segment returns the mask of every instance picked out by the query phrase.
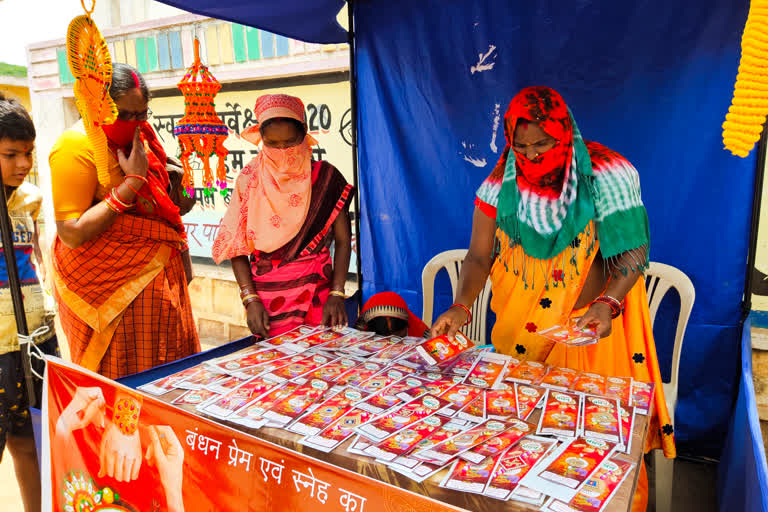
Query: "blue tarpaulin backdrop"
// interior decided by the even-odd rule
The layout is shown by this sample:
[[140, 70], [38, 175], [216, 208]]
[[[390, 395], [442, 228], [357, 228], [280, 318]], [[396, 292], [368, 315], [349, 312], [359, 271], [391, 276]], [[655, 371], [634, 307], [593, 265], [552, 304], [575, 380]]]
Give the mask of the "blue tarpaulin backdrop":
[[[696, 452], [719, 455], [735, 395], [739, 369], [739, 319], [745, 272], [755, 160], [737, 158], [722, 149], [721, 126], [731, 98], [740, 52], [739, 44], [748, 9], [748, 1], [710, 2], [653, 0], [620, 2], [582, 0], [519, 2], [439, 0], [366, 0], [356, 4], [363, 274], [366, 280], [365, 295], [384, 290], [401, 292], [418, 314], [421, 304], [420, 273], [425, 263], [440, 251], [468, 246], [475, 189], [490, 172], [504, 145], [502, 123], [494, 133], [494, 115], [503, 114], [511, 97], [524, 85], [546, 85], [556, 88], [568, 102], [585, 138], [603, 143], [627, 157], [638, 169], [651, 224], [651, 258], [680, 268], [693, 279], [697, 296], [683, 351], [676, 423], [676, 440], [694, 444]], [[672, 339], [658, 338], [662, 374], [668, 375]], [[450, 304], [450, 298], [444, 295], [435, 311]]]

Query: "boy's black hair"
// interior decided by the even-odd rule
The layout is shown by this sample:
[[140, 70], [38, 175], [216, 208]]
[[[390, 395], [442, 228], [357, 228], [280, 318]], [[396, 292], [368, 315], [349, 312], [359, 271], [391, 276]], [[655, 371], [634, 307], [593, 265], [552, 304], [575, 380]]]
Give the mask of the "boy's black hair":
[[25, 108], [15, 99], [7, 98], [0, 91], [0, 139], [9, 139], [15, 141], [34, 141], [36, 137], [36, 132], [33, 121]]
[[134, 68], [128, 64], [120, 63], [113, 63], [111, 84], [109, 90], [109, 94], [113, 101], [117, 101], [119, 98], [130, 90], [136, 88], [136, 82], [138, 79], [139, 89], [147, 102], [150, 98], [150, 93], [144, 77]]

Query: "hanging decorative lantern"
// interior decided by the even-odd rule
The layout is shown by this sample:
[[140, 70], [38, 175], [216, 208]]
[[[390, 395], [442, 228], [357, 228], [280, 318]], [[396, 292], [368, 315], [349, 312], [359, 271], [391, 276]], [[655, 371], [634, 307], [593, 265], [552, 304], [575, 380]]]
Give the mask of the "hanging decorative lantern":
[[116, 106], [109, 95], [112, 75], [112, 66], [111, 57], [105, 41], [91, 16], [95, 7], [95, 0], [90, 11], [86, 8], [83, 0], [80, 1], [86, 13], [73, 19], [69, 24], [67, 36], [67, 55], [69, 67], [75, 80], [73, 88], [77, 108], [83, 119], [85, 131], [93, 149], [99, 183], [103, 186], [108, 186], [110, 182], [107, 138], [100, 126], [114, 123], [118, 114]]
[[216, 171], [216, 183], [222, 195], [227, 194], [227, 179], [226, 158], [228, 151], [223, 144], [229, 133], [228, 129], [215, 110], [214, 98], [222, 86], [201, 62], [199, 56], [199, 39], [194, 39], [194, 62], [178, 85], [184, 97], [185, 107], [185, 114], [174, 128], [174, 133], [178, 140], [181, 150], [181, 160], [184, 171], [182, 182], [185, 195], [190, 198], [194, 192], [194, 177], [189, 158], [195, 153], [202, 161], [204, 168], [203, 183], [205, 196], [211, 196], [215, 190], [213, 172], [210, 165], [210, 158], [215, 155], [219, 158]]

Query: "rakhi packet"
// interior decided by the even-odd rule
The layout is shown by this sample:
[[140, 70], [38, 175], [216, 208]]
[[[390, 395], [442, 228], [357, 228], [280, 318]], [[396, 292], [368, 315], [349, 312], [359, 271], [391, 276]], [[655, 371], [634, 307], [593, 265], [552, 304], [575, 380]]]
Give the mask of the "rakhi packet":
[[617, 444], [598, 439], [587, 439], [580, 437], [570, 442], [560, 455], [539, 473], [539, 477], [574, 490], [588, 480], [603, 462], [613, 454]]
[[321, 379], [311, 379], [296, 389], [289, 395], [276, 400], [270, 409], [264, 412], [264, 416], [269, 422], [279, 424], [283, 426], [298, 418], [311, 406], [322, 399], [325, 394], [329, 389], [329, 384], [325, 381]]
[[275, 387], [263, 395], [255, 399], [228, 417], [227, 420], [243, 425], [247, 427], [256, 429], [260, 428], [266, 424], [268, 420], [263, 417], [264, 413], [277, 401], [289, 395], [301, 385], [295, 382], [286, 382]]
[[190, 405], [197, 406], [215, 397], [219, 396], [218, 394], [206, 389], [190, 389], [171, 401], [171, 404], [178, 405]]
[[231, 374], [242, 371], [247, 368], [258, 367], [269, 362], [289, 357], [284, 352], [275, 348], [263, 348], [244, 353], [232, 358], [220, 360], [212, 365], [212, 369]]
[[362, 343], [349, 348], [345, 352], [361, 357], [370, 357], [375, 355], [391, 346], [393, 343], [389, 337], [375, 336]]
[[258, 345], [266, 347], [277, 347], [285, 345], [289, 345], [296, 341], [309, 335], [316, 331], [319, 328], [305, 325], [301, 325], [287, 332], [275, 337], [259, 342]]
[[486, 353], [486, 351], [475, 348], [461, 353], [461, 354], [451, 361], [445, 364], [446, 367], [444, 371], [447, 373], [456, 375], [465, 376], [469, 375], [476, 363], [482, 355]]
[[648, 415], [651, 407], [652, 400], [654, 395], [655, 387], [654, 383], [647, 383], [639, 381], [632, 381], [632, 402], [635, 407], [635, 412], [644, 415]]
[[541, 386], [550, 389], [561, 391], [568, 391], [576, 380], [579, 374], [577, 370], [566, 368], [562, 368], [550, 367], [540, 383]]
[[365, 381], [382, 371], [383, 365], [376, 363], [366, 362], [354, 368], [354, 371], [348, 372], [338, 378], [334, 384], [339, 387], [349, 386], [358, 387]]
[[265, 375], [268, 378], [279, 382], [283, 382], [297, 378], [314, 371], [321, 367], [337, 359], [326, 355], [316, 354], [294, 356], [290, 360], [290, 364]]
[[225, 394], [235, 389], [246, 381], [251, 380], [253, 376], [249, 377], [237, 376], [225, 376], [220, 379], [215, 381], [205, 388], [209, 390], [221, 394]]
[[292, 342], [291, 344], [299, 347], [304, 350], [312, 348], [320, 348], [333, 341], [344, 337], [355, 332], [353, 329], [346, 327], [340, 330], [335, 330], [331, 329], [325, 330], [321, 330]]
[[530, 416], [539, 403], [545, 396], [548, 390], [544, 388], [528, 385], [516, 385], [516, 402], [518, 419], [519, 418], [526, 421]]
[[486, 458], [498, 455], [504, 452], [513, 446], [525, 436], [533, 434], [535, 430], [535, 426], [521, 420], [513, 420], [507, 423], [508, 427], [504, 432], [483, 442], [477, 446], [459, 455], [462, 458], [474, 463], [479, 463]]
[[485, 392], [484, 392], [458, 412], [456, 417], [461, 420], [468, 421], [474, 423], [482, 423], [487, 419], [485, 405], [486, 405]]
[[620, 405], [619, 413], [621, 417], [622, 439], [622, 443], [624, 446], [624, 453], [630, 454], [631, 450], [634, 428], [635, 417], [634, 408], [626, 408], [622, 405]]
[[514, 382], [522, 384], [536, 384], [542, 380], [547, 372], [547, 367], [542, 363], [535, 361], [524, 361], [509, 371], [504, 381]]
[[333, 383], [348, 372], [353, 371], [353, 369], [362, 364], [362, 360], [348, 357], [340, 357], [340, 358], [330, 362], [303, 376], [304, 378], [311, 379], [316, 378], [321, 379], [329, 383]]
[[202, 368], [200, 371], [176, 383], [175, 387], [180, 389], [195, 390], [200, 390], [209, 386], [216, 382], [225, 378], [221, 373], [206, 368]]
[[376, 393], [386, 388], [392, 384], [400, 380], [407, 375], [401, 371], [388, 368], [384, 368], [383, 370], [360, 384], [358, 388], [367, 393]]
[[457, 332], [453, 338], [446, 335], [440, 336], [426, 341], [416, 347], [416, 351], [428, 365], [435, 365], [450, 360], [466, 350], [474, 347], [474, 344], [465, 336], [461, 332]]
[[464, 460], [458, 460], [454, 462], [440, 486], [446, 488], [466, 492], [481, 494], [492, 475], [493, 470], [500, 456], [489, 458], [478, 464], [474, 464]]
[[573, 384], [571, 390], [579, 393], [597, 395], [606, 395], [606, 381], [605, 377], [594, 373], [582, 372], [577, 378]]
[[200, 408], [201, 412], [223, 419], [226, 418], [253, 400], [261, 396], [276, 387], [279, 383], [263, 378], [258, 377], [244, 383], [237, 388], [228, 392], [216, 400]]
[[444, 441], [443, 442], [428, 449], [414, 453], [414, 457], [421, 460], [432, 461], [437, 461], [445, 463], [466, 452], [472, 449], [486, 441], [501, 434], [510, 427], [507, 423], [495, 420], [489, 420], [483, 423]]
[[517, 412], [515, 384], [508, 385], [504, 384], [507, 389], [489, 390], [485, 391], [485, 411], [488, 419], [505, 420], [517, 414]]
[[602, 512], [614, 496], [634, 467], [633, 463], [614, 457], [602, 463], [597, 471], [567, 504], [554, 498], [552, 498], [542, 510], [552, 512]]
[[440, 396], [442, 395], [464, 380], [464, 378], [459, 376], [444, 376], [436, 380], [429, 381], [419, 387], [406, 390], [401, 392], [397, 395], [401, 400], [406, 401], [412, 400], [421, 396], [429, 394], [436, 396]]
[[369, 332], [358, 331], [356, 332], [350, 333], [330, 341], [318, 348], [325, 351], [340, 351], [345, 350], [363, 342], [375, 336], [375, 333]]
[[[424, 462], [412, 456], [412, 454], [421, 451], [425, 451], [462, 432], [469, 428], [464, 424], [451, 420], [441, 425], [443, 426], [431, 434], [414, 445], [409, 452], [406, 452], [392, 461], [391, 466], [399, 466], [405, 469], [411, 470]], [[430, 461], [437, 464], [437, 461]]]
[[406, 356], [416, 348], [412, 345], [408, 345], [399, 341], [398, 343], [393, 343], [388, 346], [379, 352], [373, 355], [369, 360], [376, 362], [389, 363]]
[[581, 400], [581, 395], [557, 391], [550, 391], [546, 400], [543, 412], [540, 417], [537, 432], [538, 434], [574, 438], [578, 436], [580, 423]]
[[510, 498], [510, 494], [518, 487], [522, 478], [526, 476], [538, 462], [544, 458], [557, 444], [557, 440], [529, 435], [521, 439], [519, 443], [505, 452], [500, 456], [483, 492], [484, 495], [501, 500], [506, 500]]
[[565, 345], [570, 347], [590, 345], [598, 342], [598, 338], [595, 330], [587, 328], [576, 328], [575, 325], [564, 326], [560, 325], [555, 325], [547, 329], [539, 331], [536, 333], [548, 339]]
[[313, 410], [304, 414], [288, 426], [288, 430], [300, 434], [307, 436], [312, 436], [317, 434], [329, 426], [348, 411], [357, 403], [364, 399], [366, 395], [353, 388], [345, 388], [340, 391], [329, 398], [326, 399]]
[[324, 430], [313, 436], [308, 436], [299, 441], [302, 444], [316, 448], [327, 453], [332, 451], [351, 437], [355, 435], [355, 429], [368, 421], [374, 416], [370, 413], [357, 408], [353, 408], [340, 417]]
[[380, 414], [403, 402], [397, 395], [399, 393], [408, 389], [424, 385], [427, 381], [424, 379], [414, 376], [407, 376], [389, 386], [358, 404], [357, 407], [375, 414]]
[[141, 390], [148, 393], [156, 396], [160, 396], [169, 392], [176, 388], [176, 384], [186, 379], [195, 375], [203, 369], [201, 366], [195, 366], [140, 386], [137, 389]]
[[382, 441], [365, 449], [364, 453], [377, 459], [386, 462], [391, 462], [396, 458], [407, 453], [421, 441], [426, 438], [439, 429], [450, 420], [438, 415], [432, 415], [410, 426], [391, 435]]
[[440, 396], [448, 401], [449, 405], [442, 409], [439, 414], [450, 417], [456, 414], [468, 404], [483, 394], [483, 389], [473, 386], [467, 384], [459, 383], [449, 389]]
[[621, 418], [619, 410], [620, 403], [618, 399], [611, 399], [590, 395], [585, 395], [583, 406], [583, 418], [582, 422], [583, 434], [584, 438], [593, 438], [606, 440], [618, 444], [622, 444], [621, 433]]
[[447, 405], [447, 401], [431, 395], [426, 395], [397, 407], [384, 415], [357, 428], [358, 433], [374, 442], [382, 441], [390, 435], [432, 415]]
[[501, 354], [488, 352], [481, 354], [467, 378], [467, 382], [479, 387], [488, 388], [494, 387], [496, 383], [501, 381], [507, 369], [510, 358]]
[[609, 398], [619, 399], [623, 405], [631, 407], [632, 405], [632, 384], [633, 380], [632, 377], [607, 377], [606, 392], [605, 396]]

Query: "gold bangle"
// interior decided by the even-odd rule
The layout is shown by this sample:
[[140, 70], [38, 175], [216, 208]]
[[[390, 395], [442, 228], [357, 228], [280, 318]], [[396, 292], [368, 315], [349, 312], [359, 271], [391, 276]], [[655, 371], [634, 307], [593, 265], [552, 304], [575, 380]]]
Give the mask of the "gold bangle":
[[330, 297], [331, 296], [346, 298], [346, 296], [345, 292], [341, 291], [334, 290], [329, 293]]
[[260, 297], [256, 294], [248, 294], [241, 298], [243, 304], [251, 299], [255, 299], [259, 301], [261, 301]]

